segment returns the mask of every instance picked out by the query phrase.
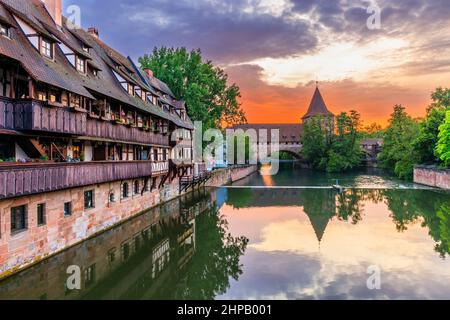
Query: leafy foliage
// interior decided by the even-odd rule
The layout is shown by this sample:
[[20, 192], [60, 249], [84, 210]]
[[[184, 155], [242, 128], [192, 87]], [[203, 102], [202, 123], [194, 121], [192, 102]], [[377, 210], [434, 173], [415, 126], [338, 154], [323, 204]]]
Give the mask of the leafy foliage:
[[224, 125], [240, 124], [246, 122], [245, 114], [238, 100], [240, 97], [240, 89], [236, 84], [228, 85], [228, 77], [224, 70], [213, 66], [211, 61], [203, 61], [201, 51], [195, 50], [188, 52], [186, 48], [170, 48], [163, 47], [154, 49], [151, 55], [145, 55], [139, 59], [140, 67], [151, 69], [156, 77], [167, 83], [172, 90], [177, 99], [186, 101], [188, 108], [188, 113], [192, 120], [197, 121], [202, 121], [205, 130], [209, 128], [220, 128]]
[[395, 105], [393, 113], [389, 122], [389, 126], [384, 136], [384, 142], [382, 150], [379, 156], [379, 159], [381, 166], [388, 170], [392, 171], [400, 178], [407, 179], [411, 179], [413, 175], [414, 164], [416, 164], [419, 159], [412, 143], [419, 133], [419, 124], [407, 114], [404, 107], [400, 105]]
[[437, 154], [443, 162], [444, 166], [449, 167], [450, 167], [450, 111], [447, 111], [446, 114], [445, 121], [439, 128], [439, 134], [438, 136], [439, 140], [436, 147], [436, 152]]
[[342, 113], [336, 117], [335, 124], [330, 123], [329, 118], [320, 117], [315, 117], [309, 120], [305, 123], [304, 132], [302, 138], [302, 155], [314, 168], [331, 172], [343, 172], [355, 168], [361, 164], [362, 156], [362, 151], [360, 141], [360, 130], [361, 122], [359, 113], [351, 110], [350, 114]]
[[438, 141], [439, 127], [444, 123], [446, 111], [450, 110], [450, 89], [446, 89], [438, 88], [432, 95], [432, 104], [427, 109], [427, 117], [420, 125], [420, 132], [417, 138], [413, 143], [413, 146], [418, 154], [420, 163], [439, 163], [439, 156], [435, 150]]
[[372, 123], [371, 125], [365, 126], [361, 133], [363, 138], [382, 138], [384, 133], [384, 131], [381, 125], [377, 123]]

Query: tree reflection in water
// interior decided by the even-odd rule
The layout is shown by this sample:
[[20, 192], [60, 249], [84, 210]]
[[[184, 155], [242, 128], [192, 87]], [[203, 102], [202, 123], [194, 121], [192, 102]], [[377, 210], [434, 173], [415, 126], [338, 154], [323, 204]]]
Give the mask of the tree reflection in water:
[[237, 281], [242, 272], [242, 266], [240, 263], [240, 257], [244, 254], [249, 240], [244, 237], [233, 237], [228, 230], [228, 222], [224, 216], [220, 216], [215, 209], [202, 215], [197, 218], [197, 244], [196, 255], [191, 264], [188, 271], [174, 293], [173, 299], [189, 299], [193, 300], [206, 299], [213, 299], [218, 295], [224, 294], [230, 286], [230, 276]]
[[[244, 237], [235, 237], [229, 232], [227, 219], [218, 213], [215, 193], [205, 189], [194, 192], [156, 208], [119, 226], [43, 262], [0, 283], [0, 299], [83, 299], [87, 300], [98, 299], [116, 300], [135, 299], [213, 299], [218, 295], [225, 293], [230, 285], [230, 279], [237, 280], [242, 273], [240, 258], [244, 254], [249, 240]], [[68, 277], [67, 270], [68, 266], [79, 266], [81, 270], [81, 290], [68, 290], [65, 285]]]
[[289, 206], [297, 206], [301, 207], [310, 220], [319, 241], [321, 241], [326, 230], [328, 223], [335, 217], [342, 221], [348, 221], [355, 225], [363, 221], [367, 203], [377, 204], [385, 203], [391, 213], [392, 220], [398, 232], [404, 232], [408, 230], [408, 226], [419, 223], [425, 228], [429, 228], [429, 234], [436, 243], [436, 251], [444, 258], [450, 254], [450, 198], [448, 194], [429, 190], [405, 190], [383, 189], [376, 190], [368, 189], [348, 189], [341, 193], [328, 189], [272, 189], [268, 190], [254, 189], [242, 189], [236, 190], [230, 189], [228, 202], [236, 208], [248, 207]]

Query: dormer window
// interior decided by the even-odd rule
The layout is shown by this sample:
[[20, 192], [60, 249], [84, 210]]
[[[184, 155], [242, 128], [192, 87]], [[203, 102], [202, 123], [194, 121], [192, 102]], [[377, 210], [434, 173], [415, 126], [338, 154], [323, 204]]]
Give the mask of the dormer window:
[[9, 29], [6, 25], [0, 24], [0, 35], [4, 36], [9, 38], [10, 36]]
[[134, 89], [134, 93], [136, 97], [142, 98], [142, 89], [138, 86], [137, 85]]
[[128, 82], [116, 72], [113, 69], [113, 73], [116, 78], [119, 82], [123, 88], [125, 90], [129, 92], [129, 89]]
[[76, 69], [81, 73], [86, 73], [86, 60], [82, 58], [78, 57], [76, 59]]
[[53, 43], [48, 40], [44, 38], [41, 38], [41, 43], [40, 48], [41, 54], [51, 59], [53, 59]]

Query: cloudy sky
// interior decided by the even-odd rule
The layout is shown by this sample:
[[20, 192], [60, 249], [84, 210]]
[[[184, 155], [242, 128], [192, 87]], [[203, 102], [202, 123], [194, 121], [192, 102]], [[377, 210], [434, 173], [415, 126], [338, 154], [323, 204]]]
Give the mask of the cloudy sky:
[[[201, 49], [206, 57], [227, 70], [231, 80], [239, 85], [243, 95], [242, 100], [249, 122], [298, 122], [306, 111], [317, 80], [329, 107], [334, 113], [355, 109], [361, 112], [367, 124], [375, 121], [385, 124], [394, 104], [404, 104], [413, 116], [423, 116], [432, 91], [439, 86], [450, 87], [450, 0], [372, 0], [119, 0], [63, 0], [65, 9], [74, 4], [81, 8], [82, 27], [97, 26], [102, 39], [123, 53], [136, 59], [156, 46], [182, 46]], [[367, 28], [367, 20], [373, 15], [367, 12], [373, 2], [381, 9], [381, 29]]]

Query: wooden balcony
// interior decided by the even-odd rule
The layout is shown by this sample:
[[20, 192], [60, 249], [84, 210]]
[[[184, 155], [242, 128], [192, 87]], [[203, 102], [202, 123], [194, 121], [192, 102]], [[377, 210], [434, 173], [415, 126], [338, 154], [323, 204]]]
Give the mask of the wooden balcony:
[[167, 161], [162, 161], [160, 162], [153, 162], [152, 165], [152, 175], [161, 175], [168, 174], [169, 170], [169, 162]]
[[89, 117], [87, 113], [83, 112], [78, 112], [71, 108], [60, 107], [44, 105], [41, 101], [23, 100], [17, 101], [4, 98], [0, 98], [0, 129], [6, 129], [20, 131], [30, 131], [70, 135], [80, 137], [87, 137], [95, 139], [115, 141], [129, 143], [136, 143], [150, 145], [169, 146], [169, 136], [146, 131], [136, 128], [132, 128], [109, 121], [105, 121]]
[[108, 182], [139, 178], [148, 177], [152, 176], [153, 163], [150, 161], [132, 161], [130, 162], [91, 162], [69, 163], [46, 163], [24, 164], [4, 164], [0, 165], [0, 199], [10, 198], [40, 193], [104, 183]]

